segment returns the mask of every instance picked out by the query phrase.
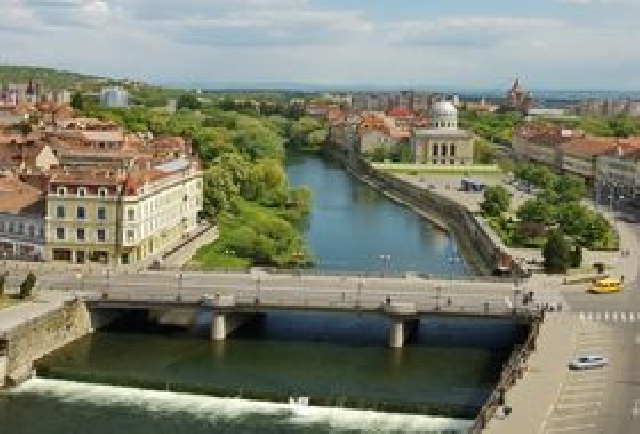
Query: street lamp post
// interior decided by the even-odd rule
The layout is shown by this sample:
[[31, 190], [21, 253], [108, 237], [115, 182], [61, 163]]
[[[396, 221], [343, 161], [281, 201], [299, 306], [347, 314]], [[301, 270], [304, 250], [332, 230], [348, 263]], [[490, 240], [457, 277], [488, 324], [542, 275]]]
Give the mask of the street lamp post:
[[382, 275], [384, 278], [385, 272], [386, 269], [390, 274], [390, 268], [391, 255], [387, 254], [381, 254], [379, 257], [382, 262]]
[[453, 280], [454, 264], [460, 261], [460, 258], [457, 252], [457, 250], [454, 244], [452, 243], [451, 247], [450, 254], [447, 258], [449, 267], [449, 285], [451, 288]]
[[107, 283], [107, 290], [110, 290], [110, 271], [108, 267], [107, 269], [103, 271], [103, 274], [106, 275]]
[[178, 287], [179, 295], [182, 291], [183, 285], [183, 274], [181, 273], [176, 274], [176, 276], [178, 280]]

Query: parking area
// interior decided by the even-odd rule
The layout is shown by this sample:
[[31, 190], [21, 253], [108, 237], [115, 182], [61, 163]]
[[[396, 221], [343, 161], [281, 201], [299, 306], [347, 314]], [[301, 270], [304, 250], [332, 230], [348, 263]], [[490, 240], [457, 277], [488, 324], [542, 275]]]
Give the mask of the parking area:
[[[608, 359], [608, 366], [584, 370], [568, 370], [555, 403], [550, 409], [542, 432], [550, 434], [559, 433], [602, 433], [611, 432], [611, 423], [621, 416], [611, 413], [612, 408], [620, 408], [620, 399], [624, 386], [620, 380], [628, 368], [628, 356], [624, 350], [625, 342], [633, 324], [609, 324], [598, 322], [581, 322], [581, 329], [576, 335], [573, 357], [588, 355], [599, 355]], [[630, 408], [629, 417], [633, 416]]]

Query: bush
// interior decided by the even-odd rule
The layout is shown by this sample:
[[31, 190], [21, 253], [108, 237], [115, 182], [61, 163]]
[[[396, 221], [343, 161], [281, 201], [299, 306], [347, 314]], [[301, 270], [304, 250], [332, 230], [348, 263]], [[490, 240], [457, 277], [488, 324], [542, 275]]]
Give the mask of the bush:
[[543, 249], [544, 265], [545, 271], [549, 274], [565, 274], [571, 263], [571, 249], [569, 244], [565, 238], [564, 233], [560, 230], [555, 230], [549, 233], [546, 243]]
[[24, 281], [20, 285], [19, 298], [23, 300], [31, 296], [32, 292], [35, 287], [36, 281], [36, 276], [31, 272], [29, 272]]

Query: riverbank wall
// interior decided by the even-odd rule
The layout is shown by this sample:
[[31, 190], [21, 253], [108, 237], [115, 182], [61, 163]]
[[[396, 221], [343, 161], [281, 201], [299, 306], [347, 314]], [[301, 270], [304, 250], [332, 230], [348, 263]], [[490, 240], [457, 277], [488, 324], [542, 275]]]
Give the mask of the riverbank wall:
[[0, 338], [0, 388], [14, 386], [31, 377], [35, 361], [56, 350], [94, 331], [91, 315], [83, 302], [77, 301], [65, 301], [62, 306], [47, 312], [38, 317], [26, 320], [12, 329], [4, 333]]
[[[391, 174], [377, 170], [359, 156], [334, 147], [326, 147], [325, 155], [339, 162], [354, 176], [391, 199], [410, 208], [424, 218], [430, 221], [437, 227], [449, 233], [456, 241], [461, 253], [474, 274], [483, 276], [492, 275], [499, 271], [504, 259], [509, 256], [504, 247], [500, 245], [481, 223], [473, 213], [463, 206], [430, 190], [419, 188]], [[517, 263], [512, 263], [512, 272], [518, 275], [523, 276], [523, 270], [519, 269]]]

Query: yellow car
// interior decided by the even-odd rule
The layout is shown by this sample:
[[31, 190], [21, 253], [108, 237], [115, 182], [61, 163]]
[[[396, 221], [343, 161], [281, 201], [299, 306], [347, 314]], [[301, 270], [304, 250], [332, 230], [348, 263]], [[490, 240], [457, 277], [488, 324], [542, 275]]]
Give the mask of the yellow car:
[[597, 293], [605, 293], [618, 292], [622, 290], [622, 284], [621, 280], [614, 278], [605, 278], [595, 282], [593, 286], [587, 291]]

